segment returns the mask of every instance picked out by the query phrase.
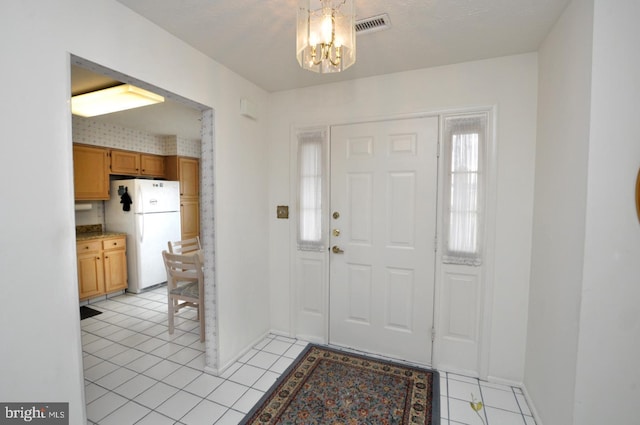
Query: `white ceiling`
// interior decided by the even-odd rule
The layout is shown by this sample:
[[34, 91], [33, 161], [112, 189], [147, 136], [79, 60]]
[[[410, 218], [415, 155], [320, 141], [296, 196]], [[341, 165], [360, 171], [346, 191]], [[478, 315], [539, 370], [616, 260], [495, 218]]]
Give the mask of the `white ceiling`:
[[[363, 19], [386, 13], [392, 25], [387, 30], [357, 35], [357, 57], [355, 65], [340, 74], [322, 75], [300, 69], [295, 56], [295, 35], [297, 0], [116, 0], [220, 63], [269, 92], [284, 90], [410, 70], [536, 51], [570, 0], [355, 0], [357, 19]], [[158, 135], [173, 135], [193, 139], [200, 138], [199, 112], [168, 100], [163, 104], [92, 118], [99, 121], [108, 122]], [[72, 74], [72, 90], [75, 94], [114, 84], [114, 80], [74, 67]]]
[[330, 75], [320, 75], [300, 69], [295, 56], [295, 41], [297, 0], [117, 0], [123, 4], [232, 70], [270, 92], [429, 67], [535, 51], [570, 0], [355, 0], [357, 18], [362, 19], [385, 13], [389, 15], [391, 26], [388, 30], [357, 36], [357, 57], [355, 65], [342, 73]]

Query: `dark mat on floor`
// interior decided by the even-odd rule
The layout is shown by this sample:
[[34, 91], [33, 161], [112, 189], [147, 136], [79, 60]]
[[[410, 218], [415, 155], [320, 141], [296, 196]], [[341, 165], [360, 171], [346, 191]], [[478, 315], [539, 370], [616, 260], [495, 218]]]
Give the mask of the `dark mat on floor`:
[[102, 312], [91, 308], [86, 306], [81, 306], [80, 309], [80, 316], [81, 320], [101, 314]]
[[440, 414], [439, 375], [437, 371], [401, 364], [318, 345], [310, 344], [239, 424], [247, 425], [300, 424], [374, 424], [419, 425], [440, 425]]

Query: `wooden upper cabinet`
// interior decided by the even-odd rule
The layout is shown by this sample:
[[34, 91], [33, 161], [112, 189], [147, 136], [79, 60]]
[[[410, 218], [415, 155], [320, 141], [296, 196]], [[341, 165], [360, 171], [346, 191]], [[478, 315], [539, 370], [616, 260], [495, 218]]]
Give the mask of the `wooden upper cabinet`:
[[141, 175], [160, 177], [165, 177], [165, 158], [159, 155], [145, 154], [140, 154], [140, 171]]
[[180, 195], [184, 197], [195, 198], [199, 198], [199, 159], [195, 158], [174, 156], [167, 157], [166, 167], [166, 177], [170, 180], [176, 180], [180, 182]]
[[130, 175], [134, 176], [140, 174], [140, 153], [116, 150], [111, 150], [111, 174]]
[[109, 151], [105, 148], [73, 144], [74, 184], [75, 200], [105, 200], [109, 199]]
[[165, 177], [165, 160], [163, 156], [151, 154], [146, 154], [137, 152], [118, 150], [111, 150], [111, 166], [110, 173], [118, 175], [133, 176]]
[[179, 164], [181, 179], [181, 194], [186, 197], [199, 197], [199, 160], [192, 158], [180, 158]]

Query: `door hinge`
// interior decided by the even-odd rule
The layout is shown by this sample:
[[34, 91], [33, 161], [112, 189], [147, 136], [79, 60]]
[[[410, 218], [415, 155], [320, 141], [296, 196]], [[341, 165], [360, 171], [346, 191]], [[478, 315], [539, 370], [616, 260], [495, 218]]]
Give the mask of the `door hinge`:
[[435, 327], [432, 327], [431, 330], [431, 341], [433, 342], [435, 341], [436, 333]]
[[436, 154], [438, 159], [440, 156], [440, 148], [441, 144], [439, 140], [438, 139], [437, 146], [437, 152]]
[[437, 252], [438, 250], [438, 239], [437, 234], [434, 238], [434, 251]]

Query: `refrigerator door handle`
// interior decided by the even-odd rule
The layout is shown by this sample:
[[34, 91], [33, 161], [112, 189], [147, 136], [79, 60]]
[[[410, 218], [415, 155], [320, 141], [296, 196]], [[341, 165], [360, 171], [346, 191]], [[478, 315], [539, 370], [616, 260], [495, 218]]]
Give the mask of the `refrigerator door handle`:
[[138, 206], [136, 209], [137, 212], [142, 214], [143, 213], [144, 213], [143, 197], [143, 188], [140, 184], [137, 188], [137, 198]]
[[144, 239], [144, 233], [145, 227], [144, 229], [145, 219], [144, 214], [137, 214], [140, 226], [139, 224], [140, 233], [139, 231], [140, 239], [140, 243], [143, 243]]

